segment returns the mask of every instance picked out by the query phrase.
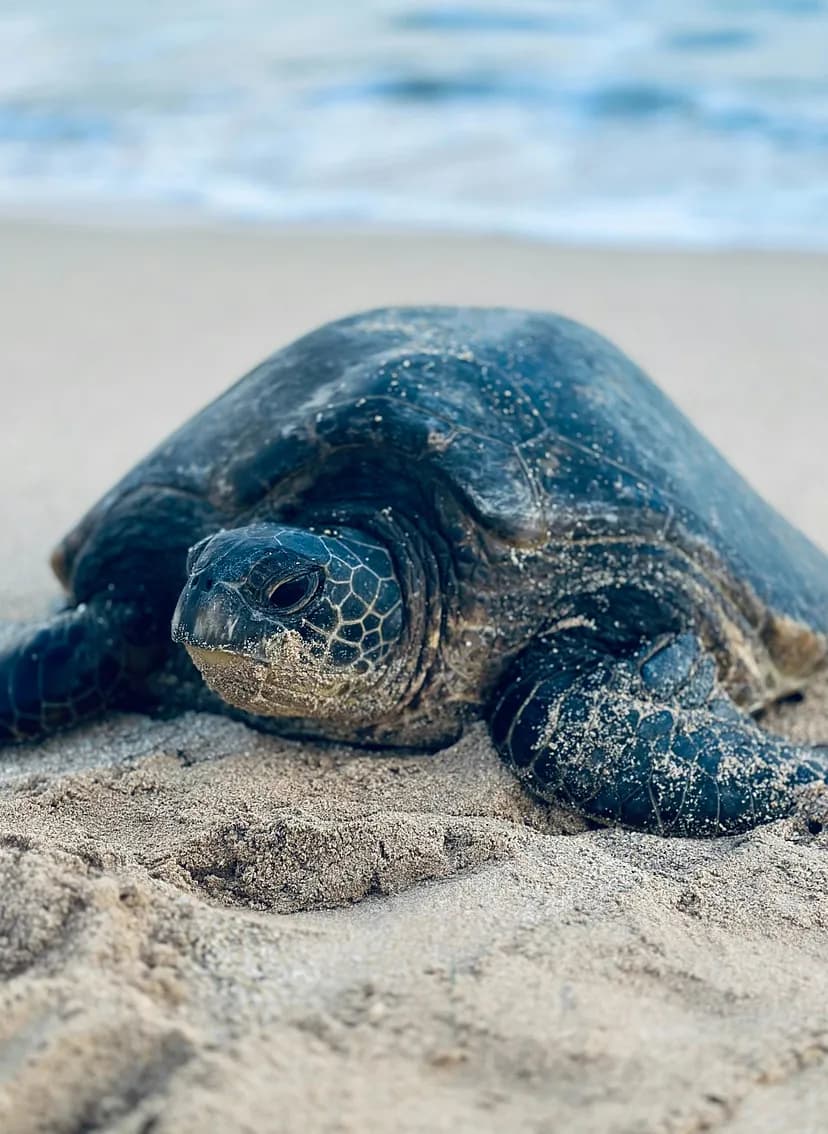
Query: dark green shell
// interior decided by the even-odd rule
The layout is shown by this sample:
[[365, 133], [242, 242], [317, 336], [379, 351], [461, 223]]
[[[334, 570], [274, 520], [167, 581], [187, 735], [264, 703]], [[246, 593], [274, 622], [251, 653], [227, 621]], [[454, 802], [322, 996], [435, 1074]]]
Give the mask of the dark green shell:
[[187, 423], [121, 481], [67, 539], [57, 555], [58, 570], [80, 598], [103, 581], [93, 576], [118, 569], [98, 552], [87, 560], [87, 576], [79, 587], [77, 567], [91, 541], [100, 550], [114, 516], [122, 527], [132, 514], [136, 541], [152, 544], [160, 499], [164, 523], [184, 547], [203, 531], [239, 522], [269, 499], [277, 511], [324, 489], [326, 473], [347, 454], [370, 457], [381, 476], [382, 466], [447, 478], [482, 524], [514, 544], [555, 547], [565, 540], [657, 538], [718, 565], [770, 609], [822, 632], [828, 625], [828, 563], [824, 555], [758, 496], [649, 379], [624, 354], [594, 332], [562, 317], [508, 309], [400, 308], [370, 312], [327, 325], [273, 355]]

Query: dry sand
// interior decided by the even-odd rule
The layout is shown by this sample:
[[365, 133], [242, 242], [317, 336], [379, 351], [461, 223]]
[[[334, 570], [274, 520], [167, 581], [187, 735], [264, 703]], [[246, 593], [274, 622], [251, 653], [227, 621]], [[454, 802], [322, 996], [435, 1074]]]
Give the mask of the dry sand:
[[[805, 813], [747, 836], [711, 842], [665, 840], [617, 831], [587, 832], [577, 821], [527, 800], [501, 767], [481, 728], [437, 757], [374, 756], [276, 741], [221, 719], [191, 714], [169, 722], [120, 715], [31, 749], [4, 751], [0, 764], [0, 1130], [5, 1134], [502, 1130], [687, 1134], [828, 1130], [828, 835], [811, 833]], [[828, 406], [823, 337], [828, 261], [807, 257], [559, 251], [493, 240], [158, 230], [111, 231], [32, 224], [0, 226], [1, 484], [0, 617], [13, 619], [44, 610], [56, 592], [44, 563], [51, 544], [95, 496], [179, 420], [275, 346], [330, 316], [389, 301], [500, 302], [558, 309], [594, 324], [635, 354], [767, 495], [828, 546], [824, 432]], [[828, 737], [828, 684], [799, 706], [785, 706], [778, 727], [813, 740]]]

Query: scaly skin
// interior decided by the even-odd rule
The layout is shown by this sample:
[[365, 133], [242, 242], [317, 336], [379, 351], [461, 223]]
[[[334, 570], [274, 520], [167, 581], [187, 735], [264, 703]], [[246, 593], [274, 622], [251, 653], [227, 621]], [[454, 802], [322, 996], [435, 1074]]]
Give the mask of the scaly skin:
[[693, 633], [670, 634], [622, 652], [590, 629], [575, 629], [536, 643], [511, 671], [495, 698], [491, 720], [494, 741], [507, 764], [533, 793], [573, 809], [594, 820], [665, 835], [712, 836], [738, 833], [786, 815], [794, 804], [796, 788], [828, 778], [826, 751], [793, 745], [767, 733], [737, 708], [718, 682], [715, 661]]
[[147, 619], [130, 606], [104, 600], [79, 605], [38, 626], [21, 628], [20, 635], [0, 652], [0, 741], [19, 741], [33, 738], [95, 717], [108, 707], [128, 697], [138, 679], [152, 668], [154, 651], [141, 642], [141, 628]]

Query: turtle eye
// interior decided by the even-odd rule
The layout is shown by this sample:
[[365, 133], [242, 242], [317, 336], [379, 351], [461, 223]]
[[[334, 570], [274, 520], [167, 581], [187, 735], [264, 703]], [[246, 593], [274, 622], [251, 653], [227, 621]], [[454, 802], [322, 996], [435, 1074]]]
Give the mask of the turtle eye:
[[322, 582], [321, 572], [313, 571], [308, 573], [275, 583], [266, 591], [266, 600], [269, 607], [281, 614], [289, 614], [296, 613], [305, 608], [317, 594]]

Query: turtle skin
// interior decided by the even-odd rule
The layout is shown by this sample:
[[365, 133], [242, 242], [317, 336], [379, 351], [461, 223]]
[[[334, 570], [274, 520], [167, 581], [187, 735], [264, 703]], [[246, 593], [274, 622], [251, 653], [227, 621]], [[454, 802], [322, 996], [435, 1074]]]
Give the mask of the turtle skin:
[[193, 586], [188, 550], [218, 532], [274, 523], [316, 530], [324, 523], [349, 524], [386, 548], [405, 584], [406, 623], [427, 626], [416, 683], [380, 720], [275, 715], [275, 726], [292, 735], [330, 737], [364, 746], [441, 747], [481, 716], [489, 722], [496, 748], [529, 790], [599, 821], [665, 834], [714, 835], [739, 832], [789, 812], [799, 786], [827, 777], [824, 750], [793, 745], [763, 730], [757, 718], [772, 701], [805, 689], [828, 655], [828, 559], [760, 498], [638, 366], [600, 335], [561, 316], [509, 309], [421, 307], [370, 311], [326, 325], [271, 356], [162, 443], [93, 508], [55, 552], [53, 565], [67, 592], [67, 610], [24, 634], [0, 656], [0, 739], [32, 738], [114, 707], [158, 708], [175, 688], [174, 703], [224, 708], [203, 686], [168, 630], [178, 596]]

